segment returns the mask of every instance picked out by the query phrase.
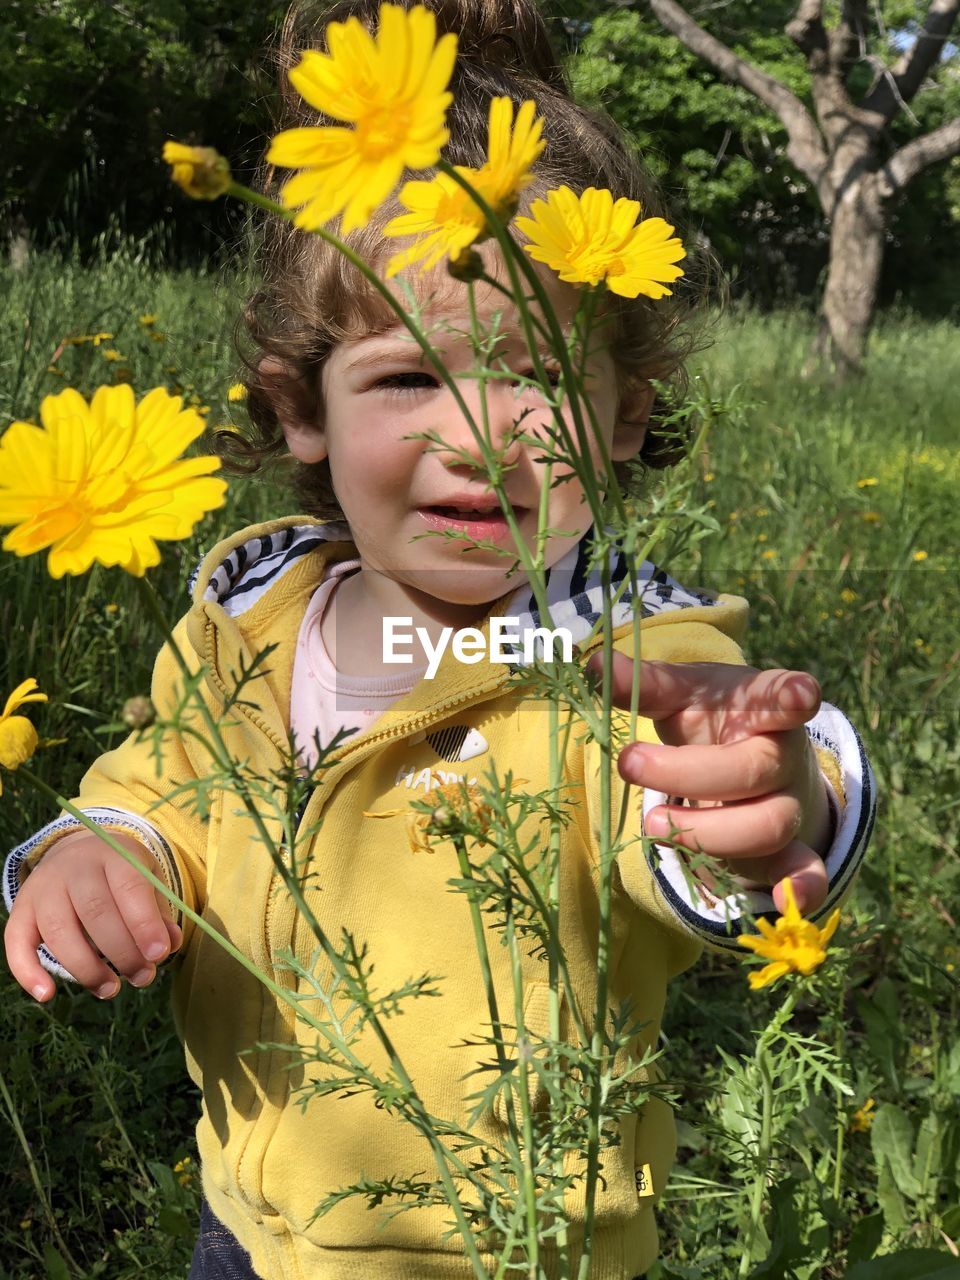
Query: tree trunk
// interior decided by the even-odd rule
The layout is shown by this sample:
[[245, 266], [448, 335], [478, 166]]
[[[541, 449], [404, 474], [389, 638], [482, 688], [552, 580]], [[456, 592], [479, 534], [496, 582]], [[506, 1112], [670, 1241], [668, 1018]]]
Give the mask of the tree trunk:
[[878, 194], [876, 176], [867, 172], [848, 180], [832, 211], [828, 276], [820, 311], [820, 325], [815, 352], [831, 362], [839, 380], [861, 372], [867, 339], [875, 308], [881, 273], [885, 243], [884, 203]]
[[10, 268], [15, 272], [20, 272], [26, 267], [29, 257], [30, 245], [29, 228], [25, 218], [22, 213], [17, 213], [11, 220], [9, 235], [8, 258]]

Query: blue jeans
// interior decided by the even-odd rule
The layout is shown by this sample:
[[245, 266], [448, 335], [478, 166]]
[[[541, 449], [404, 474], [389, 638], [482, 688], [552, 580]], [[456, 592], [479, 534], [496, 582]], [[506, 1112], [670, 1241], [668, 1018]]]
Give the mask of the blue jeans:
[[[228, 1229], [221, 1224], [204, 1200], [201, 1207], [200, 1232], [194, 1252], [188, 1280], [260, 1280], [251, 1265], [249, 1256]], [[634, 1280], [645, 1280], [640, 1275]]]
[[193, 1256], [188, 1280], [261, 1280], [252, 1267], [249, 1255], [232, 1234], [215, 1216], [205, 1201], [201, 1205], [200, 1230]]

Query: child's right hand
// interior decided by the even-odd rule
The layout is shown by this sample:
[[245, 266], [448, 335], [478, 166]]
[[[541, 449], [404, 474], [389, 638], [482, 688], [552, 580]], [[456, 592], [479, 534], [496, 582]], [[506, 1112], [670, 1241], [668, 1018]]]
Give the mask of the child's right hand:
[[[40, 964], [36, 950], [41, 942], [76, 980], [102, 1000], [114, 997], [120, 989], [119, 978], [104, 964], [104, 957], [137, 988], [149, 985], [156, 975], [156, 964], [180, 946], [183, 934], [170, 915], [170, 904], [121, 856], [88, 831], [77, 831], [60, 838], [51, 846], [25, 880], [14, 901], [4, 934], [7, 959], [12, 975], [26, 991], [42, 1002], [52, 997], [56, 990], [53, 978]], [[132, 837], [114, 833], [116, 840], [152, 871], [156, 865], [150, 853]]]

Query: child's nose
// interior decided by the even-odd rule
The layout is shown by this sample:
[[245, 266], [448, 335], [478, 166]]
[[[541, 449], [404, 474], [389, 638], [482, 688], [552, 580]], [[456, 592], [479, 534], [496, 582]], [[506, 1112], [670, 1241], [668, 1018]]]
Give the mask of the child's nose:
[[455, 418], [441, 434], [448, 451], [443, 460], [446, 466], [468, 465], [474, 468], [484, 469], [484, 449], [473, 428], [478, 429], [494, 451], [502, 451], [503, 463], [511, 466], [519, 459], [522, 446], [517, 436], [530, 428], [522, 422], [517, 422], [519, 413], [516, 399], [509, 383], [504, 380], [487, 383], [482, 392], [478, 380], [471, 380], [469, 385], [460, 384], [463, 397], [474, 426], [456, 409]]

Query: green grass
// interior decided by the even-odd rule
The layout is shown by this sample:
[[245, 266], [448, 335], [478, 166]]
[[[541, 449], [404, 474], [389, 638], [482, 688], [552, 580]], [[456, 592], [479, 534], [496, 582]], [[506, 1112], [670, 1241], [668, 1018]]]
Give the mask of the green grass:
[[[899, 1143], [852, 1131], [843, 1141], [840, 1195], [833, 1198], [832, 1100], [815, 1098], [791, 1127], [792, 1156], [776, 1172], [800, 1176], [791, 1204], [803, 1220], [809, 1258], [784, 1275], [842, 1277], [854, 1221], [877, 1214], [884, 1247], [936, 1246], [960, 1235], [960, 1039], [957, 1034], [960, 750], [957, 634], [960, 461], [956, 451], [956, 389], [960, 376], [957, 328], [892, 314], [877, 325], [863, 383], [837, 390], [803, 374], [813, 323], [799, 311], [760, 316], [744, 309], [723, 319], [714, 346], [696, 358], [698, 397], [714, 408], [697, 490], [718, 528], [705, 540], [663, 547], [660, 560], [679, 579], [747, 595], [754, 606], [747, 650], [754, 665], [807, 668], [864, 733], [883, 801], [870, 859], [848, 911], [835, 965], [845, 978], [833, 1007], [802, 1010], [803, 1028], [839, 1046], [853, 1065], [857, 1104], [875, 1097]], [[0, 1172], [6, 1189], [0, 1219], [0, 1277], [70, 1276], [185, 1276], [197, 1206], [195, 1178], [182, 1185], [173, 1167], [191, 1151], [196, 1095], [186, 1079], [166, 1008], [165, 982], [105, 1005], [65, 988], [51, 1005], [37, 1008], [4, 973], [0, 1011], [0, 1128]], [[211, 424], [241, 417], [225, 396], [239, 369], [230, 341], [240, 287], [210, 274], [171, 274], [132, 247], [90, 268], [41, 258], [25, 273], [0, 280], [7, 304], [0, 315], [0, 427], [13, 417], [36, 418], [41, 397], [70, 384], [88, 394], [127, 368], [138, 389], [163, 384], [208, 407]], [[32, 674], [52, 700], [33, 715], [42, 736], [64, 742], [36, 756], [37, 772], [71, 795], [91, 757], [121, 740], [114, 724], [125, 698], [147, 690], [156, 641], [123, 574], [96, 569], [82, 579], [52, 583], [42, 561], [0, 557], [0, 622], [5, 640], [0, 690]], [[719, 1054], [744, 1055], [779, 998], [775, 991], [748, 995], [742, 969], [709, 956], [672, 990], [666, 1024], [671, 1075], [682, 1083], [680, 1163], [662, 1211], [665, 1276], [725, 1280], [736, 1273], [746, 1175], [731, 1125], [732, 1085]], [[187, 607], [186, 578], [202, 551], [235, 527], [290, 510], [278, 487], [236, 482], [226, 508], [207, 519], [190, 540], [167, 550], [156, 580], [172, 614]], [[54, 815], [8, 774], [0, 807], [0, 842], [5, 850]], [[102, 332], [114, 335], [100, 344], [62, 345], [65, 339]], [[54, 1249], [74, 1261], [59, 1270]]]

